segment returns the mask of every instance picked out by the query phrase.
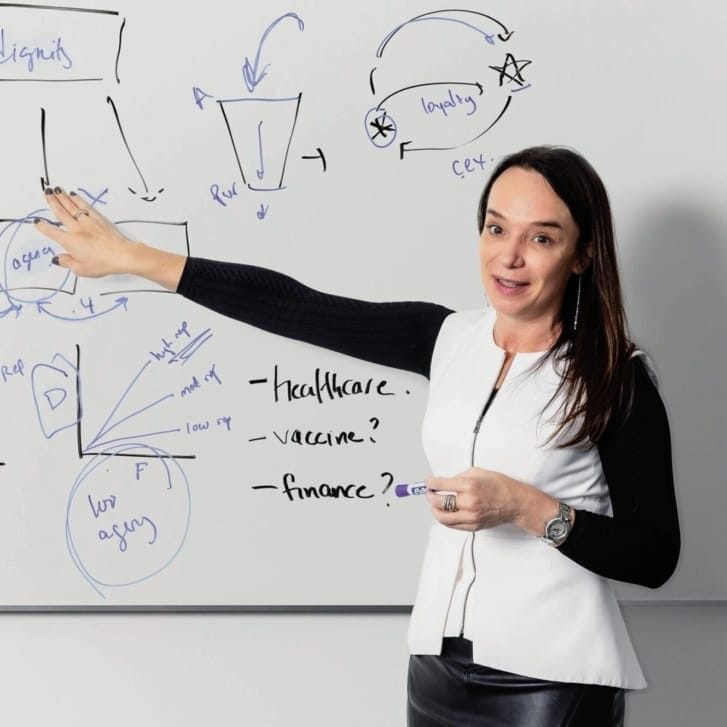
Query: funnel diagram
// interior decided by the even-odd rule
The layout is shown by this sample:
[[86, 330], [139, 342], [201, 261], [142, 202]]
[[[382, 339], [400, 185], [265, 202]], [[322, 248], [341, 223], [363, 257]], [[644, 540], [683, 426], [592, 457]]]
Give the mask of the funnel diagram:
[[[286, 189], [285, 176], [292, 142], [301, 107], [302, 92], [280, 95], [255, 95], [268, 76], [273, 64], [263, 60], [266, 41], [275, 30], [287, 26], [292, 26], [302, 33], [305, 27], [303, 20], [295, 13], [289, 12], [275, 19], [262, 34], [253, 58], [246, 56], [242, 68], [243, 81], [249, 95], [240, 97], [216, 98], [231, 144], [242, 182], [250, 191], [269, 193]], [[327, 164], [323, 150], [319, 146], [313, 154], [303, 155], [304, 160], [319, 160], [323, 171], [327, 171]], [[202, 108], [206, 98], [215, 98], [195, 86], [194, 95], [198, 107]], [[212, 185], [210, 192], [215, 200], [226, 206], [224, 200], [219, 196], [218, 185]], [[261, 220], [267, 215], [269, 206], [262, 202], [256, 216]], [[238, 193], [234, 188], [225, 195], [229, 199]]]
[[[403, 22], [386, 35], [376, 50], [377, 65], [369, 73], [369, 88], [377, 103], [365, 114], [364, 128], [371, 145], [381, 149], [392, 147], [398, 150], [400, 158], [411, 152], [452, 150], [466, 145], [483, 136], [503, 118], [517, 94], [531, 87], [527, 72], [532, 61], [512, 48], [513, 31], [494, 17], [473, 10], [448, 9], [421, 14]], [[448, 69], [446, 77], [425, 77], [430, 49], [433, 45], [461, 48], [461, 53], [440, 65]], [[402, 78], [413, 69], [418, 69], [416, 82], [403, 83]]]

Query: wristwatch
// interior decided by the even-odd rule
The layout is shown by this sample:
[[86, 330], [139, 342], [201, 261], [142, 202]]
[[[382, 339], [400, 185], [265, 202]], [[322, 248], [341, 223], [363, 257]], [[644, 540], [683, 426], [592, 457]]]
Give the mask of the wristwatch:
[[552, 546], [559, 546], [564, 542], [570, 533], [571, 527], [570, 507], [563, 502], [559, 502], [559, 512], [555, 517], [546, 522], [543, 536], [539, 536], [540, 540]]

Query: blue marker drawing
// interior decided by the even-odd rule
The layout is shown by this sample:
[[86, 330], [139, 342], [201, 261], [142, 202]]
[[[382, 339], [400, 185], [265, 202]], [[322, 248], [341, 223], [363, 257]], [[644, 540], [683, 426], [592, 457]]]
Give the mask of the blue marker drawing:
[[428, 21], [436, 21], [454, 23], [461, 25], [472, 30], [481, 35], [489, 45], [495, 45], [495, 35], [487, 32], [470, 22], [455, 18], [437, 15], [443, 12], [456, 12], [464, 14], [468, 16], [477, 16], [493, 23], [500, 27], [502, 32], [498, 33], [497, 37], [500, 41], [505, 42], [512, 36], [513, 32], [508, 30], [505, 25], [491, 16], [479, 12], [468, 10], [441, 10], [427, 13], [414, 17], [398, 26], [386, 36], [377, 49], [376, 56], [380, 58], [391, 39], [401, 30], [407, 26], [416, 23]]
[[301, 32], [304, 30], [304, 24], [302, 19], [296, 14], [291, 12], [281, 16], [272, 22], [264, 32], [259, 42], [253, 63], [246, 55], [242, 69], [243, 79], [248, 90], [251, 94], [265, 77], [270, 64], [267, 64], [259, 71], [260, 59], [263, 45], [268, 36], [277, 25], [287, 18], [291, 18], [297, 22], [298, 28]]
[[256, 173], [258, 180], [262, 180], [264, 176], [265, 171], [264, 170], [263, 147], [262, 140], [262, 135], [261, 128], [262, 130], [263, 121], [261, 120], [258, 125], [257, 130], [258, 138], [259, 160], [259, 165], [256, 171]]
[[[100, 317], [111, 313], [115, 310], [122, 308], [127, 311], [128, 298], [124, 296], [117, 298], [114, 304], [107, 309], [84, 316], [65, 316], [53, 313], [49, 308], [52, 302], [48, 300], [38, 301], [36, 305], [38, 312], [58, 320], [74, 322], [81, 321], [85, 321]], [[81, 306], [85, 308], [90, 307], [81, 301]]]
[[[175, 397], [173, 393], [169, 393], [146, 405], [136, 410], [111, 424], [114, 417], [151, 362], [147, 361], [133, 378], [131, 382], [126, 388], [117, 404], [113, 408], [97, 433], [91, 440], [85, 448], [86, 453], [93, 448], [99, 448], [106, 443], [99, 441], [119, 425], [132, 419], [163, 402]], [[129, 435], [129, 437], [112, 440], [116, 442], [132, 438], [137, 439], [141, 435]], [[162, 432], [152, 432], [143, 436], [149, 436], [157, 434]]]
[[[389, 44], [405, 28], [423, 28], [422, 23], [446, 25], [466, 32], [465, 42], [475, 33], [485, 40], [484, 44], [466, 44], [470, 56], [461, 53], [461, 64], [468, 63], [474, 78], [460, 81], [437, 80], [405, 86], [385, 95], [377, 105], [366, 113], [364, 124], [369, 141], [377, 148], [387, 148], [397, 139], [400, 160], [408, 153], [420, 151], [448, 151], [471, 144], [492, 129], [504, 116], [512, 99], [510, 91], [523, 88], [527, 82], [521, 72], [533, 61], [506, 52], [502, 63], [502, 44], [508, 43], [514, 32], [493, 16], [475, 11], [451, 8], [421, 14], [402, 22], [387, 34], [376, 50], [376, 57], [382, 59]], [[426, 49], [437, 40], [419, 30], [417, 34], [422, 54], [422, 68], [428, 68]], [[377, 65], [369, 72], [369, 84], [372, 95], [378, 95], [373, 75], [379, 70]], [[497, 88], [492, 88], [492, 71], [498, 74]], [[398, 57], [387, 54], [387, 63], [395, 63]], [[476, 79], [484, 68], [488, 69], [487, 77]], [[415, 62], [408, 53], [407, 63]], [[441, 119], [447, 119], [446, 125], [441, 125]], [[410, 129], [402, 130], [405, 123]]]
[[[189, 483], [183, 468], [167, 452], [147, 444], [133, 442], [116, 447], [87, 461], [72, 486], [67, 503], [65, 531], [69, 555], [83, 577], [100, 597], [106, 598], [103, 588], [130, 586], [149, 579], [167, 568], [178, 555], [186, 539], [191, 519], [191, 496]], [[139, 457], [151, 463], [142, 469], [138, 467]]]
[[74, 392], [78, 389], [78, 368], [60, 353], [56, 353], [49, 363], [38, 363], [31, 369], [31, 386], [37, 416], [44, 436], [49, 439], [59, 432], [75, 426], [78, 422], [81, 408], [77, 406], [75, 397], [69, 395], [69, 391]]
[[[302, 93], [295, 96], [272, 98], [233, 98], [217, 100], [228, 132], [243, 183], [252, 191], [279, 191], [284, 189], [284, 176], [291, 144], [299, 113]], [[263, 143], [262, 128], [265, 123], [265, 138]], [[255, 176], [252, 175], [251, 169], [255, 169]]]

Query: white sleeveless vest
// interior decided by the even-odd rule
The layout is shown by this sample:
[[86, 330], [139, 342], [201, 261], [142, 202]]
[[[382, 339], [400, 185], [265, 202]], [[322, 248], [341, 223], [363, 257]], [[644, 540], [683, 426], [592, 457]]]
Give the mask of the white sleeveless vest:
[[[580, 566], [562, 553], [510, 524], [469, 533], [434, 524], [431, 530], [409, 629], [409, 647], [412, 654], [439, 654], [443, 635], [458, 635], [463, 622], [464, 636], [473, 642], [473, 661], [498, 669], [546, 680], [608, 685], [638, 690], [647, 686], [609, 581]], [[506, 378], [482, 422], [474, 451], [474, 465], [494, 470], [533, 485], [574, 507], [610, 516], [613, 512], [597, 448], [558, 448], [547, 441], [557, 424], [558, 401], [543, 411], [560, 381], [551, 358], [538, 371], [532, 368], [542, 353], [517, 353]], [[493, 343], [494, 309], [454, 313], [445, 320], [437, 340], [432, 362], [428, 403], [423, 425], [423, 444], [432, 472], [435, 476], [453, 476], [469, 468], [475, 423], [495, 383], [504, 359], [504, 352]], [[474, 561], [475, 579], [465, 599]]]

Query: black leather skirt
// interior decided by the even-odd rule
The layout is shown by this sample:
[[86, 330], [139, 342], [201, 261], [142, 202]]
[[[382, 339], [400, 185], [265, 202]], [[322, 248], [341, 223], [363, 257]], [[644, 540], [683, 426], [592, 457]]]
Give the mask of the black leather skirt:
[[410, 657], [408, 677], [408, 727], [624, 727], [624, 689], [599, 685], [564, 683], [541, 680], [501, 671], [472, 663], [472, 643], [466, 639], [444, 638], [442, 656], [414, 655]]

